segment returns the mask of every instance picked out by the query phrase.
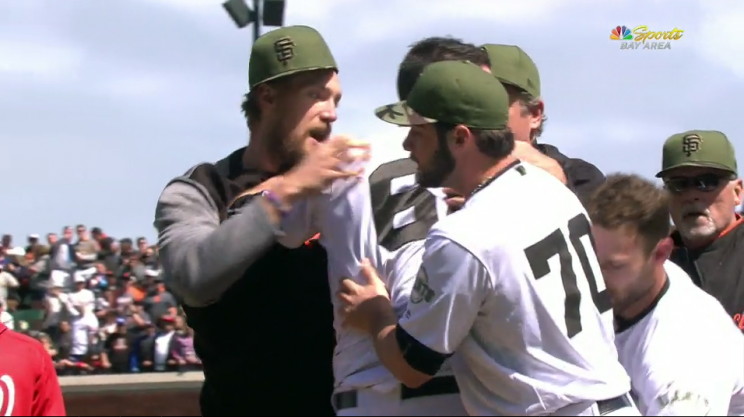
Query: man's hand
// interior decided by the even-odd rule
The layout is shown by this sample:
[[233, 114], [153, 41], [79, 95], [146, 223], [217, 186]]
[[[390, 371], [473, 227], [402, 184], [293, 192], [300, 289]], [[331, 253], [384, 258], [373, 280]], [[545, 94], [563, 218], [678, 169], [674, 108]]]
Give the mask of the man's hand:
[[445, 200], [446, 205], [447, 203], [448, 209], [448, 214], [454, 212], [458, 210], [463, 206], [465, 202], [465, 198], [458, 193], [454, 190], [450, 188], [444, 188], [443, 191], [446, 195]]
[[339, 310], [345, 327], [350, 327], [370, 334], [376, 331], [374, 324], [381, 307], [390, 309], [390, 301], [387, 289], [373, 266], [365, 259], [362, 264], [361, 270], [364, 282], [359, 284], [348, 278], [342, 281], [336, 297], [344, 304]]
[[522, 141], [515, 141], [515, 147], [512, 156], [543, 169], [558, 179], [563, 183], [566, 184], [567, 180], [564, 171], [558, 162], [551, 158], [543, 154], [530, 143]]
[[318, 193], [330, 186], [332, 182], [338, 179], [358, 176], [363, 173], [363, 168], [357, 166], [356, 162], [370, 159], [370, 144], [366, 142], [352, 139], [346, 136], [334, 136], [325, 142], [313, 144], [304, 159], [295, 167], [283, 176], [282, 185], [289, 188], [285, 191], [290, 192], [298, 197], [302, 197]]

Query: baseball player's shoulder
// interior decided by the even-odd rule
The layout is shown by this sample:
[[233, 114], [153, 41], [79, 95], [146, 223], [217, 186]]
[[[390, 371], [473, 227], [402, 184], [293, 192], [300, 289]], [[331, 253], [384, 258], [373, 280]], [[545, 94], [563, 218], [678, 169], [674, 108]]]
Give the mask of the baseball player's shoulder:
[[540, 188], [543, 195], [567, 201], [570, 200], [576, 200], [577, 204], [580, 204], [579, 201], [568, 187], [552, 175], [543, 169], [524, 161], [520, 163], [527, 174], [523, 177], [528, 180], [531, 187]]
[[161, 194], [160, 199], [170, 199], [173, 194], [180, 195], [185, 193], [195, 197], [202, 196], [207, 202], [220, 208], [226, 208], [236, 188], [229, 179], [229, 175], [236, 175], [242, 167], [242, 155], [245, 148], [241, 148], [215, 163], [203, 162], [194, 165], [181, 175], [175, 177], [169, 181]]
[[40, 341], [30, 336], [16, 332], [2, 325], [2, 332], [0, 335], [0, 345], [7, 360], [12, 360], [9, 358], [15, 358], [20, 362], [28, 362], [29, 364], [40, 365], [45, 358], [49, 356]]
[[657, 354], [647, 356], [654, 361], [663, 356], [674, 361], [673, 357], [679, 360], [696, 357], [701, 351], [724, 354], [730, 344], [722, 340], [734, 341], [740, 339], [741, 335], [718, 301], [694, 285], [690, 285], [683, 280], [670, 278], [668, 289], [646, 320], [637, 324], [641, 325], [635, 333], [643, 333], [643, 345]]
[[[670, 292], [674, 296], [670, 298], [670, 308], [674, 310], [676, 314], [681, 314], [689, 316], [689, 320], [712, 324], [717, 322], [728, 329], [733, 322], [719, 301], [709, 294], [695, 285], [687, 273], [671, 261], [665, 261], [664, 268], [669, 280]], [[695, 304], [696, 308], [692, 309], [683, 307]], [[709, 329], [710, 326], [703, 326]]]
[[[500, 237], [501, 234], [495, 235], [490, 232], [494, 229], [486, 224], [489, 220], [482, 217], [472, 210], [463, 209], [442, 218], [430, 229], [427, 239], [446, 240], [454, 243], [460, 246], [472, 254], [479, 256], [486, 251], [492, 251], [500, 247], [504, 243]], [[484, 233], [488, 233], [488, 238], [484, 239]], [[484, 232], [483, 233], [472, 233], [480, 230]]]

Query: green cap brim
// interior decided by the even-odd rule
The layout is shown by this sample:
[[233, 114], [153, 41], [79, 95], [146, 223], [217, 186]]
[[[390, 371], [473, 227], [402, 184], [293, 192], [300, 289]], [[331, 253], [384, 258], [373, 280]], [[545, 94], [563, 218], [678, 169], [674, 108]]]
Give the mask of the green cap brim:
[[338, 73], [338, 70], [336, 66], [320, 66], [314, 67], [301, 68], [284, 72], [271, 77], [269, 77], [249, 87], [252, 89], [261, 84], [277, 79], [296, 74], [301, 73], [313, 71], [324, 70], [332, 70]]
[[409, 126], [434, 123], [437, 121], [436, 120], [423, 117], [419, 115], [407, 105], [405, 101], [398, 102], [379, 107], [375, 111], [376, 116], [383, 121], [400, 126]]
[[715, 169], [723, 171], [737, 175], [737, 173], [733, 171], [729, 168], [719, 164], [707, 162], [686, 162], [679, 164], [675, 165], [661, 171], [656, 174], [656, 178], [661, 178], [665, 176], [669, 173], [677, 169], [686, 167], [707, 168]]

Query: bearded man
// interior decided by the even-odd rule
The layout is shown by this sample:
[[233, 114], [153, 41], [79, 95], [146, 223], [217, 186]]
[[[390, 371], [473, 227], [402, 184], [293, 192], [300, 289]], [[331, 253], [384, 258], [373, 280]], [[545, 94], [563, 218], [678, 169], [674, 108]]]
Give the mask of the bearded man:
[[741, 216], [734, 211], [741, 204], [742, 180], [738, 177], [735, 150], [730, 140], [722, 132], [714, 131], [693, 130], [673, 135], [666, 141], [663, 148], [662, 169], [657, 175], [663, 181], [670, 198], [669, 209], [676, 230], [672, 234], [675, 246], [670, 259], [684, 269], [692, 279], [694, 283], [718, 300], [724, 307], [740, 329], [744, 330], [744, 287], [739, 283], [744, 281], [744, 267], [739, 252], [744, 233]]
[[281, 221], [296, 203], [323, 190], [335, 180], [360, 174], [346, 169], [355, 158], [366, 157], [365, 152], [346, 152], [352, 148], [364, 148], [344, 138], [331, 138], [331, 126], [336, 121], [341, 92], [335, 59], [320, 33], [307, 26], [291, 26], [272, 31], [259, 38], [252, 47], [249, 69], [249, 89], [242, 106], [250, 133], [250, 144], [214, 164], [201, 164], [169, 182], [158, 201], [155, 218], [165, 279], [184, 307], [189, 326], [195, 330], [195, 349], [203, 364], [205, 377], [199, 405], [203, 416], [254, 415], [334, 415], [330, 400], [333, 387], [331, 364], [334, 340], [325, 251], [313, 242], [290, 250], [276, 243], [282, 234]]

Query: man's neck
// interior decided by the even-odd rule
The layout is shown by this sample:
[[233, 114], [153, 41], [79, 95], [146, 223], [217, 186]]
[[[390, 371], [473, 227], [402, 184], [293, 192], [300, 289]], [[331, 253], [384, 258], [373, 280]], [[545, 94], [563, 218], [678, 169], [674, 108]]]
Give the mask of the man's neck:
[[693, 251], [702, 249], [708, 246], [712, 243], [717, 239], [718, 235], [695, 238], [692, 239], [686, 238], [680, 234], [681, 239], [684, 246], [686, 248]]
[[625, 308], [621, 311], [616, 311], [615, 314], [626, 320], [633, 320], [649, 308], [658, 298], [668, 278], [662, 263], [654, 272], [654, 285], [638, 300]]
[[269, 173], [277, 172], [278, 170], [277, 164], [274, 163], [269, 156], [269, 153], [265, 145], [265, 136], [259, 128], [253, 128], [250, 133], [250, 141], [244, 152], [242, 160], [243, 167]]
[[464, 178], [460, 187], [454, 188], [467, 197], [479, 186], [500, 173], [517, 159], [511, 156], [508, 156], [495, 163], [489, 163], [483, 168], [478, 170], [478, 172], [468, 178]]

